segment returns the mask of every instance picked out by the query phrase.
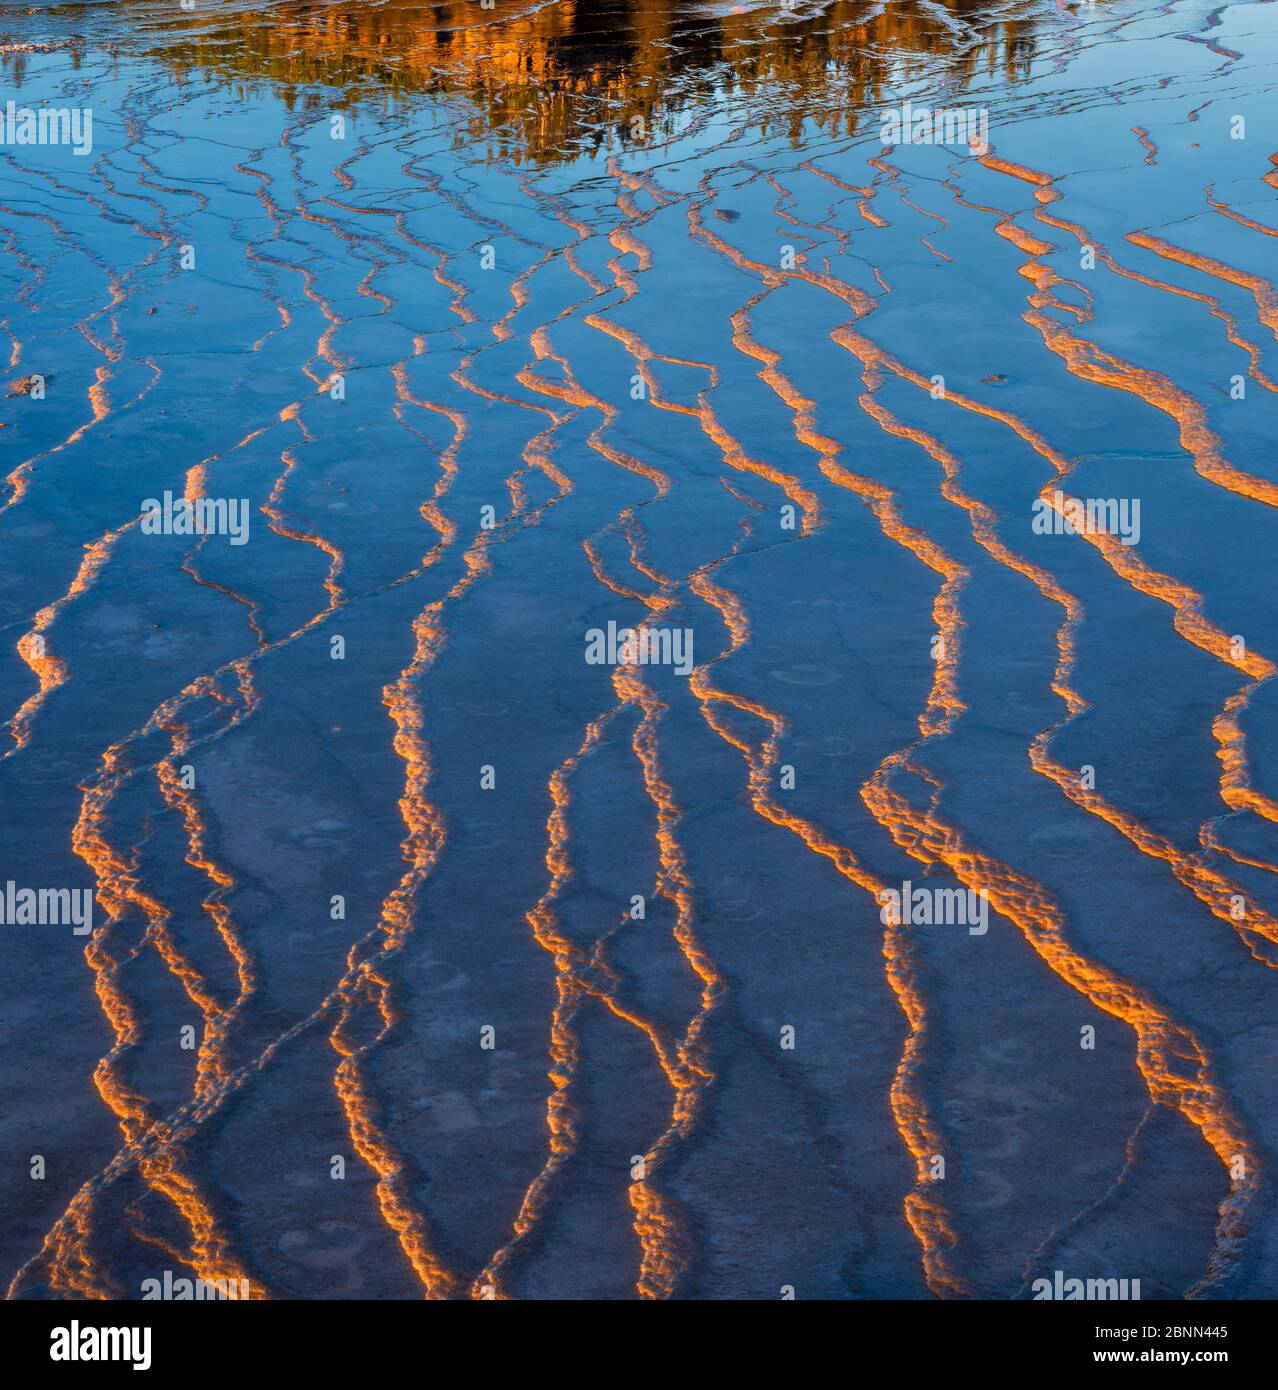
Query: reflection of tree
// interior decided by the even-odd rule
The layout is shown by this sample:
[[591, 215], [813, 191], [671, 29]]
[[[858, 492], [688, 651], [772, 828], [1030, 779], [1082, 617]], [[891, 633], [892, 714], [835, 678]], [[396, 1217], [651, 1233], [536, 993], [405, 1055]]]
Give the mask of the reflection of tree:
[[[286, 0], [211, 23], [207, 17], [170, 27], [159, 53], [182, 72], [204, 72], [236, 80], [338, 88], [349, 105], [391, 94], [434, 93], [468, 98], [474, 116], [461, 118], [462, 137], [507, 160], [549, 161], [578, 149], [626, 139], [636, 117], [658, 138], [692, 99], [716, 91], [755, 111], [759, 128], [797, 133], [806, 118], [835, 131], [854, 129], [856, 111], [878, 102], [888, 74], [895, 80], [936, 72], [939, 62], [955, 91], [979, 73], [1000, 69], [1013, 79], [1022, 74], [1034, 43], [1030, 18], [983, 25], [963, 42], [932, 10], [908, 0], [892, 4], [875, 16], [868, 0], [833, 0], [823, 7], [806, 5], [804, 18], [787, 16], [780, 6], [748, 13], [708, 13], [661, 0], [497, 0], [490, 12], [473, 0], [450, 0], [428, 7], [415, 0], [390, 0], [380, 5]], [[943, 0], [950, 14], [960, 19], [981, 13], [983, 0]]]

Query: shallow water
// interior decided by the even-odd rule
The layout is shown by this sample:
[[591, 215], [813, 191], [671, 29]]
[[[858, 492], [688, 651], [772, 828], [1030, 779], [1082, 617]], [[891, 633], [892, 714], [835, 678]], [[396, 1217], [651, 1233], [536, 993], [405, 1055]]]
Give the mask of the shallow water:
[[[1, 400], [0, 885], [97, 890], [90, 935], [63, 923], [5, 925], [2, 1248], [11, 1297], [141, 1296], [146, 1280], [200, 1275], [275, 1297], [1030, 1297], [1040, 1276], [1140, 1279], [1143, 1298], [1277, 1294], [1278, 770], [1275, 204], [1278, 7], [1268, 4], [515, 4], [99, 3], [0, 9], [6, 101], [91, 110], [91, 145], [0, 146], [0, 255], [9, 395]], [[903, 885], [986, 895], [988, 926], [883, 921], [882, 894]], [[985, 116], [988, 142], [883, 144], [884, 117], [903, 106]], [[243, 504], [240, 535], [160, 532], [143, 517], [163, 495]], [[666, 662], [592, 664], [590, 632], [664, 631]], [[1112, 504], [1124, 532], [1062, 528], [1071, 498]]]

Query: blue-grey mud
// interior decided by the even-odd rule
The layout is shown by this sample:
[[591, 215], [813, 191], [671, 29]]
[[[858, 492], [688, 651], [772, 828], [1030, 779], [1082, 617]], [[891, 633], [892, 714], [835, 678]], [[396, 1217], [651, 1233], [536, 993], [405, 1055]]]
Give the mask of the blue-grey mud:
[[105, 0], [2, 7], [0, 709], [3, 1078], [0, 1249], [10, 1298], [141, 1298], [150, 1281], [203, 1278], [268, 1298], [1034, 1298], [1040, 1279], [1139, 1279], [1142, 1299], [1278, 1295], [1278, 584], [1278, 291], [1278, 5], [1197, 0], [804, 0], [788, 5], [572, 0], [412, 3]]

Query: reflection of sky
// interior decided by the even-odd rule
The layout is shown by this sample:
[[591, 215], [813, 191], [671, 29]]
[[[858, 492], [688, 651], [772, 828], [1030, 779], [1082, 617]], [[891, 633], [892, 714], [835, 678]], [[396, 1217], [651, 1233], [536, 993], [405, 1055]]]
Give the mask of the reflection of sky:
[[[555, 971], [526, 928], [546, 881], [547, 778], [615, 692], [579, 655], [583, 629], [643, 611], [596, 580], [581, 542], [637, 586], [614, 519], [630, 508], [664, 573], [710, 572], [749, 612], [752, 640], [709, 673], [713, 686], [775, 705], [788, 723], [777, 757], [801, 771], [788, 811], [810, 816], [892, 883], [926, 874], [856, 793], [886, 757], [913, 742], [929, 688], [939, 575], [819, 464], [818, 449], [739, 331], [775, 352], [844, 466], [891, 489], [904, 519], [966, 565], [958, 682], [966, 711], [917, 755], [941, 780], [940, 811], [979, 847], [1041, 881], [1077, 950], [1134, 982], [1208, 1044], [1233, 1108], [1269, 1153], [1278, 1150], [1267, 971], [1169, 871], [1030, 767], [1026, 748], [1065, 715], [1052, 681], [1062, 609], [976, 543], [969, 514], [942, 490], [944, 448], [1011, 548], [1051, 571], [1084, 608], [1074, 682], [1091, 706], [1051, 743], [1064, 767], [1096, 766], [1105, 796], [1191, 854], [1208, 820], [1244, 854], [1273, 859], [1271, 824], [1224, 811], [1212, 722], [1244, 677], [1176, 630], [1170, 604], [1118, 576], [1090, 545], [1034, 535], [1030, 512], [1060, 453], [1078, 495], [1142, 499], [1142, 559], [1191, 588], [1209, 620], [1275, 658], [1274, 510], [1202, 477], [1168, 401], [1193, 397], [1233, 466], [1272, 478], [1278, 395], [1250, 376], [1245, 403], [1227, 393], [1249, 356], [1274, 378], [1272, 239], [1211, 209], [1204, 190], [1273, 225], [1271, 67], [1278, 6], [1228, 10], [1207, 30], [1208, 0], [1161, 15], [1126, 0], [1084, 12], [1042, 5], [1011, 77], [1001, 35], [964, 57], [925, 5], [822, 39], [835, 8], [797, 24], [699, 10], [643, 39], [644, 65], [570, 66], [604, 41], [558, 42], [578, 13], [561, 4], [479, 34], [473, 56], [436, 75], [411, 7], [360, 11], [399, 26], [380, 67], [352, 60], [342, 80], [366, 93], [398, 72], [404, 97], [356, 104], [345, 143], [327, 138], [342, 38], [307, 37], [241, 6], [251, 43], [219, 13], [180, 25], [169, 6], [109, 5], [5, 21], [21, 33], [85, 32], [80, 68], [58, 53], [8, 63], [30, 97], [91, 91], [97, 148], [91, 162], [59, 149], [4, 153], [0, 192], [18, 234], [48, 278], [8, 301], [25, 372], [51, 364], [56, 388], [38, 412], [4, 400], [6, 457], [38, 456], [30, 499], [4, 519], [7, 637], [66, 588], [89, 543], [210, 457], [210, 486], [252, 499], [254, 543], [202, 552], [206, 577], [257, 599], [273, 636], [324, 608], [324, 556], [264, 520], [278, 478], [285, 508], [342, 550], [352, 654], [335, 692], [326, 625], [261, 663], [261, 708], [201, 757], [200, 796], [231, 866], [261, 891], [243, 915], [271, 995], [254, 1044], [303, 1016], [341, 973], [351, 937], [297, 911], [362, 874], [361, 930], [400, 873], [402, 769], [382, 698], [410, 655], [413, 618], [457, 576], [471, 529], [546, 424], [573, 492], [494, 554], [494, 570], [444, 616], [448, 647], [419, 682], [448, 842], [410, 950], [393, 965], [403, 1016], [369, 1072], [396, 1102], [385, 1124], [431, 1179], [414, 1192], [472, 1275], [503, 1239], [545, 1148], [545, 1010]], [[755, 813], [739, 750], [710, 729], [686, 683], [665, 680], [660, 738], [696, 880], [698, 924], [732, 988], [710, 1031], [714, 1084], [693, 1143], [660, 1178], [696, 1221], [693, 1296], [925, 1294], [918, 1240], [901, 1213], [915, 1176], [888, 1102], [907, 1024], [884, 979], [879, 910], [788, 829]], [[1062, 1268], [1143, 1278], [1151, 1295], [1178, 1296], [1203, 1270], [1227, 1177], [1194, 1125], [1167, 1106], [1135, 1161], [1147, 1198], [1101, 1204], [1147, 1103], [1130, 1029], [1053, 972], [1007, 919], [981, 940], [920, 936], [918, 989], [930, 1027], [914, 1085], [956, 1155], [946, 1193], [965, 1244], [956, 1262], [978, 1291], [1010, 1298], [1038, 1241], [1092, 1211]], [[33, 881], [86, 881], [66, 835], [101, 752], [198, 673], [253, 649], [241, 606], [182, 571], [183, 548], [130, 536], [50, 629], [71, 676], [40, 712], [31, 749], [0, 767], [27, 794], [31, 825], [0, 826]], [[281, 1181], [241, 1156], [319, 1137], [323, 1154], [347, 1147], [327, 1038], [316, 1028], [292, 1072], [255, 1078], [234, 1125], [209, 1124], [208, 1182], [236, 1190], [245, 1255], [282, 1291], [411, 1296], [417, 1281], [371, 1199], [354, 1215], [337, 1183]], [[606, 1018], [583, 1050], [592, 1106], [621, 1110], [605, 1140], [587, 1126], [562, 1201], [591, 1230], [547, 1229], [546, 1262], [519, 1292], [633, 1294], [635, 1257], [622, 1156], [663, 1130], [671, 1097], [642, 1040]], [[609, 919], [618, 880], [651, 882], [651, 808], [629, 752], [630, 724], [574, 779], [571, 856], [589, 890], [563, 906], [584, 941]], [[88, 1177], [119, 1142], [90, 1081], [106, 1035], [83, 959], [20, 942], [19, 964], [53, 980], [54, 1045], [17, 1078], [19, 1115], [59, 1084], [60, 1122], [100, 1127], [66, 1170]], [[926, 144], [879, 150], [881, 106], [943, 94], [988, 107], [998, 166]], [[111, 808], [120, 846], [153, 814], [139, 873], [189, 924], [203, 890], [153, 789], [140, 783]], [[434, 573], [391, 588], [437, 538], [420, 510], [451, 434], [451, 415], [405, 406], [392, 367], [413, 393], [468, 421], [457, 480], [441, 505], [461, 537]], [[628, 978], [680, 1030], [697, 1011], [695, 977], [659, 957], [657, 917], [622, 941]], [[730, 458], [696, 413], [699, 392], [750, 456], [820, 492], [825, 524], [802, 538], [776, 525], [785, 493]], [[506, 1076], [471, 1075], [471, 1025], [497, 1000], [522, 1037]], [[1254, 784], [1278, 788], [1278, 684], [1267, 685], [1244, 716]], [[95, 1215], [130, 1286], [155, 1260], [107, 1189]], [[624, 147], [614, 135], [643, 87], [678, 102], [658, 145]], [[832, 336], [854, 319], [844, 286], [873, 298], [858, 328], [919, 379], [873, 370]], [[600, 324], [641, 335], [675, 411], [632, 396], [633, 351]], [[140, 1075], [168, 1100], [187, 1094], [170, 1047], [147, 1036]], [[367, 1248], [310, 1264], [292, 1254], [328, 1219]], [[683, 591], [701, 661], [729, 644], [720, 613]], [[1138, 227], [1239, 270], [1241, 282], [1132, 243]], [[340, 407], [302, 369], [327, 346], [351, 367]], [[2, 641], [3, 717], [32, 692], [32, 672]], [[501, 798], [476, 808], [474, 764], [501, 740]], [[1100, 383], [1067, 355], [1081, 342], [1133, 365]], [[670, 475], [668, 498], [596, 448], [601, 440]], [[53, 454], [86, 421], [88, 392], [105, 363], [110, 416]], [[802, 1050], [776, 1069], [773, 1024], [798, 1012]], [[1222, 870], [1272, 905], [1273, 876], [1220, 858]], [[195, 275], [132, 220], [198, 246]], [[39, 1248], [41, 1213], [4, 1246], [12, 1267]], [[305, 843], [317, 823], [357, 844], [348, 861]], [[787, 1135], [786, 1180], [775, 1182], [757, 1136]], [[568, 372], [565, 361], [594, 400], [574, 413], [553, 392]], [[171, 979], [135, 991], [167, 1030]], [[1080, 268], [1080, 237], [1108, 250], [1122, 270]], [[690, 234], [689, 201], [740, 261]], [[869, 117], [855, 136], [825, 113], [862, 102]], [[1271, 1268], [1256, 1261], [1237, 1285], [1273, 1295]], [[650, 172], [672, 200], [625, 188], [628, 173]], [[1079, 1054], [1079, 1021], [1099, 1023], [1103, 1047]], [[935, 789], [902, 774], [895, 785], [922, 807]], [[6, 287], [28, 284], [28, 266], [4, 255]], [[1235, 65], [1178, 31], [1246, 52]], [[537, 193], [561, 196], [582, 237]], [[541, 95], [545, 125], [515, 119]], [[804, 274], [778, 274], [786, 246]]]

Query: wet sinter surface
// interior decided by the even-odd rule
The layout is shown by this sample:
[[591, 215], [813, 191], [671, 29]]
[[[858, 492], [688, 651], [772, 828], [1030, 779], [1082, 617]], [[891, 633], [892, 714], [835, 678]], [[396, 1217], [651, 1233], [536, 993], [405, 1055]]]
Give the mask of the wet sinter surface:
[[[1030, 1297], [1039, 1277], [1140, 1279], [1141, 1297], [1278, 1295], [1278, 835], [1277, 143], [1278, 5], [1103, 3], [572, 4], [99, 3], [0, 8], [5, 101], [92, 112], [92, 144], [22, 143], [7, 125], [0, 160], [4, 381], [0, 478], [0, 886], [96, 891], [91, 927], [5, 920], [1, 1240], [10, 1297], [140, 1297], [147, 1280], [199, 1276], [274, 1297]], [[895, 921], [880, 895], [903, 885], [986, 894], [989, 928]], [[163, 496], [244, 502], [242, 534], [192, 535], [143, 523]], [[986, 138], [884, 144], [886, 112], [981, 112]], [[591, 662], [591, 631], [676, 633], [685, 660]], [[1058, 527], [1073, 498], [1121, 502], [1127, 530]]]

